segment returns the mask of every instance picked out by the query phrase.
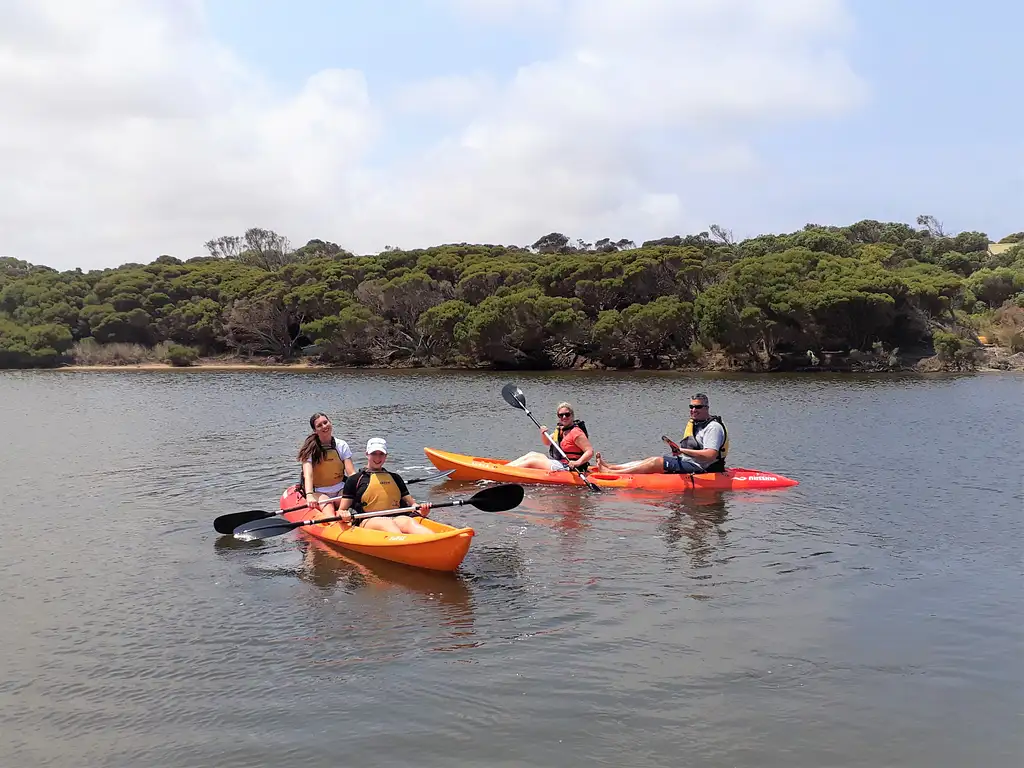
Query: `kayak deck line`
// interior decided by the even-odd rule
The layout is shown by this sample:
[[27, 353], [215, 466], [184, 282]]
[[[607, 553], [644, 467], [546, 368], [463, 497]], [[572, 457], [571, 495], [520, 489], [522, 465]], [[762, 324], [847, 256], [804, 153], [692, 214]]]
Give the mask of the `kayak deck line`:
[[[587, 480], [601, 487], [652, 490], [669, 492], [688, 490], [763, 490], [797, 486], [800, 482], [779, 474], [758, 469], [735, 467], [722, 472], [690, 474], [616, 474], [591, 471], [586, 474]], [[425, 447], [424, 453], [434, 466], [442, 471], [454, 470], [449, 479], [467, 481], [491, 480], [497, 482], [514, 482], [523, 484], [584, 485], [584, 481], [575, 473], [506, 466], [509, 460], [467, 455]]]

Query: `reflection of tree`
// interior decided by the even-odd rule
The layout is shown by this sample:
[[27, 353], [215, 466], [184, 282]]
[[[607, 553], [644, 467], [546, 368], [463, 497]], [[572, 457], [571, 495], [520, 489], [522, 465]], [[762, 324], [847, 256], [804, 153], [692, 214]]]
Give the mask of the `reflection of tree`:
[[659, 525], [659, 531], [664, 537], [670, 549], [676, 549], [681, 541], [690, 557], [692, 566], [698, 568], [710, 566], [710, 555], [717, 545], [724, 545], [727, 534], [720, 526], [725, 522], [728, 513], [725, 494], [720, 493], [702, 493], [681, 497], [665, 505], [672, 514]]

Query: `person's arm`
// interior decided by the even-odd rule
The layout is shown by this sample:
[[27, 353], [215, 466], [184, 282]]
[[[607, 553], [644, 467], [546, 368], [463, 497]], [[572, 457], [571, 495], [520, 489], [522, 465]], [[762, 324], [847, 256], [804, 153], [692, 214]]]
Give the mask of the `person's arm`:
[[724, 431], [720, 425], [716, 422], [712, 422], [713, 426], [709, 426], [706, 431], [702, 441], [706, 447], [701, 449], [694, 449], [680, 448], [681, 453], [686, 456], [708, 462], [712, 462], [718, 458], [719, 450], [724, 442]]
[[350, 511], [355, 502], [355, 494], [358, 481], [358, 475], [353, 474], [347, 478], [342, 489], [341, 498], [336, 507], [338, 515], [344, 518], [341, 522], [351, 524], [352, 520], [352, 514]]
[[548, 447], [554, 444], [554, 439], [553, 435], [547, 432], [548, 427], [545, 425], [540, 426], [541, 436], [541, 441], [543, 446]]
[[580, 434], [575, 439], [575, 445], [583, 451], [581, 457], [577, 460], [568, 461], [568, 467], [574, 469], [588, 462], [593, 457], [594, 453], [593, 447], [585, 433], [580, 430]]
[[341, 522], [348, 524], [352, 524], [352, 516], [351, 509], [354, 502], [352, 498], [342, 498], [337, 504], [337, 515], [343, 518]]
[[409, 491], [407, 485], [402, 477], [398, 473], [392, 472], [390, 474], [395, 482], [400, 494], [400, 504], [404, 507], [412, 507], [418, 505]]
[[680, 448], [680, 453], [685, 456], [706, 461], [714, 461], [718, 455], [718, 449], [694, 449]]
[[410, 493], [404, 480], [401, 476], [395, 473], [391, 473], [401, 494], [400, 502], [403, 507], [417, 507], [417, 513], [423, 517], [428, 517], [430, 507], [429, 503], [418, 504]]
[[307, 503], [307, 507], [311, 509], [321, 509], [316, 499], [317, 495], [314, 490], [312, 464], [309, 460], [302, 463], [302, 470], [304, 493]]
[[343, 469], [346, 479], [357, 473], [352, 460], [353, 454], [347, 442], [343, 440], [336, 440], [336, 447], [340, 457], [343, 462]]

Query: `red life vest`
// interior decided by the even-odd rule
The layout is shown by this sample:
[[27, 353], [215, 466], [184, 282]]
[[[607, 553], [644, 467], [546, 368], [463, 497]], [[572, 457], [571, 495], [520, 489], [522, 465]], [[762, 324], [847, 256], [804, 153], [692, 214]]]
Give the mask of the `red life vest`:
[[[569, 461], [577, 461], [585, 452], [576, 444], [577, 430], [589, 437], [584, 421], [574, 420], [572, 426], [565, 430], [560, 425], [556, 429], [555, 439]], [[554, 446], [549, 446], [549, 456], [553, 459], [565, 461]], [[581, 465], [580, 469], [585, 470], [587, 465]]]

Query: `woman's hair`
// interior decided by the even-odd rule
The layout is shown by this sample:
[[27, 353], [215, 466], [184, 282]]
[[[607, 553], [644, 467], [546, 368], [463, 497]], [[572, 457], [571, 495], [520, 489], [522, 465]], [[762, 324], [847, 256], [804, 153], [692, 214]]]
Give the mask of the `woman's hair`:
[[573, 406], [567, 402], [560, 402], [556, 407], [556, 412], [564, 408], [569, 410], [571, 414], [575, 414]]
[[[322, 417], [330, 419], [326, 414], [319, 412], [311, 416], [309, 420], [310, 427], [313, 431], [304, 441], [298, 454], [298, 461], [303, 462], [311, 460], [314, 465], [320, 463], [324, 456], [324, 448], [321, 444], [315, 429], [314, 425], [317, 420]], [[332, 434], [330, 447], [334, 447], [335, 440]]]

